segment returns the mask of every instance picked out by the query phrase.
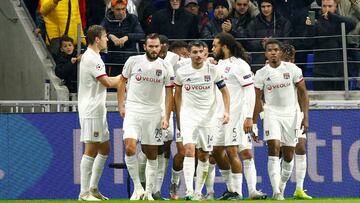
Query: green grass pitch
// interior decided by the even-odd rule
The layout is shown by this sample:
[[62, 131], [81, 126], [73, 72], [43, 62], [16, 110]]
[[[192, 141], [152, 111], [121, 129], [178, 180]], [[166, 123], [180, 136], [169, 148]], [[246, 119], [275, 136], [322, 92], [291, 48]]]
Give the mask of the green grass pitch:
[[[240, 202], [244, 201], [250, 203], [252, 202], [257, 203], [262, 203], [260, 202], [269, 203], [300, 203], [360, 203], [360, 198], [316, 198], [312, 200], [296, 200], [292, 199], [288, 199], [284, 201], [266, 200], [241, 200]], [[75, 200], [0, 200], [0, 203], [30, 203], [34, 202], [45, 203], [79, 203], [79, 201]], [[105, 202], [123, 203], [130, 202], [129, 199], [114, 199], [107, 201], [102, 201]], [[180, 200], [178, 201], [167, 201], [165, 202], [181, 203], [188, 203], [192, 201], [189, 201]], [[226, 202], [230, 202], [228, 201], [219, 201], [215, 200], [217, 201], [208, 201], [211, 202], [219, 202], [221, 203]], [[147, 201], [131, 201], [132, 203], [136, 203], [141, 202], [143, 203]], [[152, 201], [155, 202], [163, 202], [165, 201]]]

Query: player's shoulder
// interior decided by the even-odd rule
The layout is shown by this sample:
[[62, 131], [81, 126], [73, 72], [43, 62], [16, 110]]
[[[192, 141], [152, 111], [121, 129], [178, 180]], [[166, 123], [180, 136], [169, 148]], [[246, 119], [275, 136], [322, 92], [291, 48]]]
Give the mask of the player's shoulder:
[[240, 58], [233, 57], [234, 63], [235, 67], [236, 65], [236, 70], [240, 71], [238, 72], [246, 73], [251, 72], [251, 68], [249, 64], [244, 60]]
[[184, 63], [183, 65], [179, 66], [179, 68], [175, 71], [179, 74], [183, 74], [189, 72], [191, 69], [191, 63]]
[[265, 75], [268, 71], [268, 65], [266, 65], [260, 69], [256, 71], [255, 76], [260, 76]]
[[145, 58], [144, 55], [133, 55], [135, 56], [131, 56], [127, 59], [129, 62], [134, 61], [139, 61], [144, 59]]

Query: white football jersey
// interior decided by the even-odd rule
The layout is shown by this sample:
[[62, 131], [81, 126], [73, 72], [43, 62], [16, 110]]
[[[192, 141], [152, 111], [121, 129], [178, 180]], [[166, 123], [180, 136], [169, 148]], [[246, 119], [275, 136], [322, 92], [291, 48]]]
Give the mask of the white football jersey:
[[176, 73], [175, 82], [176, 85], [182, 86], [182, 103], [181, 110], [180, 114], [181, 124], [190, 125], [194, 125], [206, 127], [210, 127], [215, 125], [216, 98], [215, 100], [216, 83], [220, 83], [224, 81], [221, 74], [214, 65], [205, 62], [202, 68], [198, 69], [193, 68], [191, 64], [186, 65], [179, 68]]
[[105, 65], [100, 56], [101, 55], [97, 53], [90, 48], [88, 48], [82, 56], [80, 64], [79, 83], [78, 101], [79, 117], [82, 118], [100, 118], [106, 115], [106, 109], [105, 105], [106, 99], [106, 87], [102, 85], [98, 79], [99, 78], [106, 75], [105, 69]]
[[[243, 60], [239, 58], [233, 57], [223, 60], [219, 60], [217, 67], [221, 72], [224, 78], [225, 82], [230, 94], [230, 112], [231, 116], [238, 116], [243, 110], [243, 104], [245, 99], [242, 88], [253, 84], [253, 74], [249, 65]], [[218, 105], [217, 112], [217, 116], [221, 118], [223, 115], [225, 109], [224, 108], [223, 100], [220, 91], [217, 91], [217, 99]]]
[[161, 103], [163, 99], [163, 90], [164, 86], [169, 87], [173, 87], [173, 83], [174, 75], [171, 65], [164, 61], [163, 59], [159, 58], [154, 61], [149, 61], [145, 54], [143, 55], [133, 56], [128, 59], [125, 64], [122, 73], [123, 77], [128, 78], [127, 92], [127, 96], [125, 105], [126, 111], [137, 113], [146, 113], [144, 114], [161, 113]]
[[258, 70], [254, 78], [254, 84], [257, 89], [263, 90], [265, 99], [264, 110], [269, 110], [275, 113], [282, 115], [286, 115], [290, 114], [295, 113], [298, 105], [296, 84], [302, 81], [303, 77], [301, 69], [292, 63], [286, 62], [282, 62], [277, 68], [272, 68], [269, 64], [265, 65], [262, 69]]

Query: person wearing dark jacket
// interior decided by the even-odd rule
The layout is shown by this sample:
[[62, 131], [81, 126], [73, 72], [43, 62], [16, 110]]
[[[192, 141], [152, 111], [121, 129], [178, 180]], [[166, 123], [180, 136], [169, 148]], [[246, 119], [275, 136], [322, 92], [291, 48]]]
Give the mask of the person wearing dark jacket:
[[77, 65], [80, 61], [81, 56], [77, 56], [75, 51], [74, 50], [74, 44], [73, 39], [67, 36], [65, 36], [61, 38], [60, 43], [60, 53], [56, 59], [56, 65], [55, 72], [56, 76], [63, 80], [65, 85], [68, 89], [70, 93], [77, 93]]
[[107, 67], [107, 74], [110, 76], [115, 76], [121, 74], [123, 66], [126, 60], [131, 56], [137, 54], [137, 48], [136, 44], [141, 40], [144, 39], [145, 35], [138, 20], [136, 16], [127, 12], [126, 9], [126, 0], [112, 0], [112, 4], [101, 24], [107, 31], [109, 40], [108, 45], [108, 53], [106, 63], [108, 63]]
[[[356, 25], [356, 23], [353, 19], [336, 14], [337, 4], [335, 0], [323, 0], [321, 7], [321, 15], [314, 25], [311, 22], [309, 18], [306, 21], [307, 28], [306, 33], [306, 37], [323, 36], [331, 36], [324, 38], [312, 38], [308, 43], [309, 46], [314, 49], [324, 49], [324, 51], [316, 51], [314, 54], [314, 63], [334, 62], [335, 63], [315, 64], [313, 71], [313, 77], [344, 77], [344, 71], [342, 61], [343, 59], [342, 50], [325, 50], [328, 49], [338, 49], [342, 47], [342, 42], [341, 37], [330, 37], [341, 35], [341, 23], [345, 23], [346, 34], [347, 33], [354, 29]], [[344, 90], [344, 81], [313, 81], [313, 86], [314, 90]]]
[[253, 3], [249, 0], [235, 0], [233, 9], [230, 13], [229, 16], [232, 22], [233, 26], [231, 34], [236, 38], [244, 38], [246, 37], [246, 33], [245, 31], [248, 25], [256, 16], [259, 12], [257, 8], [258, 7], [253, 6], [257, 9], [253, 10], [249, 9], [249, 6]]
[[166, 8], [158, 11], [152, 15], [151, 32], [161, 34], [166, 36], [170, 39], [194, 39], [198, 38], [199, 34], [198, 27], [197, 28], [198, 21], [196, 16], [184, 10], [182, 4], [184, 3], [180, 0], [169, 0]]
[[232, 24], [230, 19], [229, 18], [229, 5], [227, 1], [228, 0], [215, 0], [213, 6], [214, 4], [214, 18], [209, 21], [204, 27], [201, 34], [201, 38], [211, 39], [215, 38], [216, 35], [222, 32], [227, 32], [231, 34], [232, 28]]
[[[275, 4], [274, 4], [273, 0], [259, 0], [258, 4], [260, 12], [253, 21], [250, 22], [246, 30], [246, 34], [248, 38], [261, 38], [259, 39], [253, 39], [244, 44], [246, 49], [251, 52], [264, 52], [264, 45], [269, 38], [278, 38], [289, 37], [292, 30], [291, 23], [286, 19], [276, 12]], [[252, 70], [254, 73], [259, 69], [264, 66], [265, 62], [265, 58], [263, 53], [251, 53], [252, 63]]]

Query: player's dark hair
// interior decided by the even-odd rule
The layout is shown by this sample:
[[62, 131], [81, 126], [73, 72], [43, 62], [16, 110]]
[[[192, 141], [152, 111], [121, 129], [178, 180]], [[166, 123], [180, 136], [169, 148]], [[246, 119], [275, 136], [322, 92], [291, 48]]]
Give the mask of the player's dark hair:
[[277, 44], [282, 51], [283, 44], [279, 41], [275, 39], [270, 39], [266, 41], [265, 46], [265, 51], [267, 49], [268, 45], [273, 44]]
[[93, 25], [91, 26], [90, 26], [87, 32], [86, 39], [87, 43], [91, 45], [95, 43], [96, 36], [97, 38], [101, 38], [101, 37], [105, 32], [106, 34], [106, 32], [105, 28], [99, 25]]
[[156, 33], [150, 33], [152, 34], [148, 34], [145, 38], [144, 44], [146, 45], [148, 40], [151, 39], [157, 39], [157, 37], [160, 41], [160, 36]]
[[208, 48], [208, 46], [205, 42], [198, 40], [196, 40], [189, 43], [189, 49], [191, 49], [193, 47], [201, 47]]
[[160, 43], [163, 44], [169, 44], [169, 41], [167, 36], [163, 35], [159, 35]]
[[189, 47], [187, 43], [185, 41], [179, 40], [180, 41], [175, 41], [171, 43], [169, 47], [169, 51], [173, 51], [172, 52], [177, 49], [182, 48], [190, 49], [189, 48]]
[[244, 61], [249, 62], [249, 57], [241, 43], [236, 41], [234, 37], [230, 34], [222, 32], [215, 36], [217, 37], [214, 38], [218, 39], [221, 46], [227, 46], [227, 47], [230, 51], [232, 56], [243, 59]]

